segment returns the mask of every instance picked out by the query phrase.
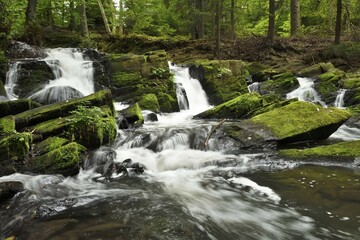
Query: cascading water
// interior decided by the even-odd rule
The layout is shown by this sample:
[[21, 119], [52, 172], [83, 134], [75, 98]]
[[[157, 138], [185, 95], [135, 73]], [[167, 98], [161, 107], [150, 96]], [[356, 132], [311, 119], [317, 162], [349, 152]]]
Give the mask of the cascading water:
[[[84, 59], [84, 57], [82, 53], [74, 49], [66, 49], [61, 48], [57, 49], [50, 49], [46, 51], [47, 57], [44, 59], [51, 68], [56, 79], [50, 81], [39, 91], [33, 94], [29, 97], [43, 103], [51, 103], [85, 96], [94, 93], [93, 72], [92, 61]], [[17, 71], [22, 61], [13, 63], [7, 74], [6, 86], [7, 94], [10, 99], [16, 99], [17, 97], [13, 90], [17, 83]]]
[[[294, 206], [292, 201], [283, 200], [278, 187], [272, 188], [255, 180], [267, 171], [284, 170], [295, 167], [292, 162], [270, 161], [264, 153], [234, 155], [212, 151], [202, 151], [202, 146], [214, 123], [189, 119], [190, 116], [208, 108], [206, 97], [200, 85], [190, 78], [186, 68], [174, 67], [175, 80], [182, 83], [189, 98], [189, 109], [176, 113], [160, 115], [158, 122], [146, 122], [142, 128], [126, 131], [119, 131], [119, 136], [111, 151], [101, 149], [94, 155], [95, 159], [89, 159], [94, 163], [104, 162], [101, 156], [115, 156], [114, 163], [123, 163], [126, 158], [146, 166], [145, 174], [125, 177], [115, 173], [111, 179], [104, 179], [89, 163], [77, 176], [67, 178], [56, 175], [40, 175], [34, 176], [19, 174], [1, 177], [0, 181], [19, 181], [23, 183], [26, 190], [18, 195], [0, 210], [0, 228], [5, 236], [16, 236], [21, 239], [213, 239], [330, 239], [335, 236], [346, 239], [356, 235], [335, 229], [340, 219], [328, 228], [312, 218], [321, 215], [320, 219], [329, 215], [319, 211], [319, 204], [313, 209]], [[288, 187], [285, 191], [284, 196], [293, 190]], [[306, 181], [304, 177], [295, 181], [301, 183]], [[193, 95], [197, 96], [201, 95], [201, 99], [192, 99]], [[314, 211], [313, 217], [307, 216]], [[118, 105], [119, 110], [124, 106]]]
[[296, 98], [297, 98], [301, 101], [305, 101], [310, 102], [319, 103], [323, 106], [327, 105], [322, 101], [320, 97], [314, 88], [314, 83], [312, 79], [311, 78], [307, 78], [297, 77], [300, 87], [291, 92], [286, 95], [287, 99]]
[[338, 93], [335, 101], [334, 106], [338, 108], [344, 108], [344, 97], [347, 90], [348, 89], [342, 89], [338, 90]]
[[252, 84], [248, 85], [248, 91], [251, 92], [258, 92], [259, 94], [260, 90], [260, 83], [258, 82], [253, 82]]

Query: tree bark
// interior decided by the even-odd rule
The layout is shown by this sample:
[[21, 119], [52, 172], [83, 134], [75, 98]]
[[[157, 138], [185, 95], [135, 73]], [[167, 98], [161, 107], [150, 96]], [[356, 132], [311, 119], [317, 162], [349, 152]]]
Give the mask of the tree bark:
[[71, 0], [69, 5], [69, 9], [70, 15], [68, 28], [71, 30], [75, 30], [75, 21], [74, 10], [75, 12], [74, 2], [75, 1]]
[[216, 44], [215, 53], [215, 57], [218, 58], [220, 57], [220, 42], [221, 38], [220, 33], [220, 19], [221, 5], [220, 1], [222, 0], [216, 0], [215, 11], [216, 15], [215, 16], [215, 32]]
[[124, 35], [124, 24], [123, 17], [124, 11], [123, 0], [120, 0], [119, 3], [120, 7], [119, 5], [119, 34], [120, 36]]
[[51, 28], [55, 27], [54, 26], [54, 19], [52, 11], [52, 0], [47, 0], [46, 7], [46, 15], [47, 25]]
[[80, 10], [81, 18], [82, 34], [87, 37], [89, 37], [89, 33], [87, 21], [86, 10], [86, 5], [85, 0], [81, 0]]
[[293, 36], [297, 34], [299, 27], [300, 29], [301, 23], [301, 19], [300, 12], [301, 14], [300, 7], [300, 0], [291, 0], [291, 9], [290, 13], [291, 17], [291, 36]]
[[269, 17], [268, 34], [268, 39], [271, 44], [274, 40], [275, 34], [275, 12], [276, 8], [275, 4], [275, 0], [269, 0]]
[[101, 0], [97, 0], [100, 10], [103, 20], [104, 24], [107, 34], [111, 35], [111, 32], [108, 22], [104, 8]]
[[194, 18], [192, 25], [192, 38], [195, 39], [200, 39], [204, 38], [204, 19], [203, 15], [204, 9], [204, 0], [193, 0], [190, 7], [195, 9]]
[[232, 39], [235, 39], [236, 36], [235, 31], [235, 0], [231, 0], [231, 14], [230, 18], [231, 26], [231, 35]]
[[341, 23], [342, 7], [342, 0], [337, 0], [337, 7], [336, 16], [335, 33], [335, 44], [340, 44], [341, 36]]
[[29, 26], [33, 24], [36, 20], [36, 12], [37, 0], [28, 0], [28, 3], [26, 13], [25, 26]]

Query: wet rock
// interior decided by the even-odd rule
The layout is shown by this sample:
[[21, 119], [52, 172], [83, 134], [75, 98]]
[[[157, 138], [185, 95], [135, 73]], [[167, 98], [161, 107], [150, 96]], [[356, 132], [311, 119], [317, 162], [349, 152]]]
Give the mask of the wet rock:
[[315, 77], [322, 74], [330, 71], [334, 71], [335, 69], [331, 62], [325, 63], [322, 62], [303, 69], [299, 71], [297, 75], [301, 77]]
[[159, 112], [160, 110], [160, 106], [157, 98], [155, 94], [150, 93], [150, 94], [143, 95], [138, 103], [140, 108], [144, 110], [149, 110], [155, 112]]
[[130, 127], [137, 127], [141, 126], [144, 122], [144, 118], [142, 114], [141, 110], [138, 104], [136, 103], [123, 110], [121, 110], [118, 114], [118, 118], [117, 123], [119, 128], [122, 129], [126, 129]]
[[2, 117], [10, 115], [15, 115], [19, 113], [24, 112], [28, 110], [34, 109], [41, 106], [40, 104], [29, 99], [18, 99], [20, 100], [8, 101], [10, 100], [6, 101], [0, 102], [0, 117]]
[[43, 105], [45, 105], [63, 101], [68, 100], [80, 98], [84, 97], [82, 93], [75, 89], [69, 86], [53, 86], [55, 87], [48, 88], [35, 93], [35, 94], [31, 95], [29, 98]]
[[7, 56], [11, 59], [15, 59], [34, 58], [42, 58], [46, 56], [44, 48], [42, 48], [35, 46], [29, 45], [23, 42], [15, 41], [11, 41], [8, 46], [7, 51]]
[[7, 182], [0, 182], [0, 202], [12, 198], [15, 194], [24, 190], [23, 184], [21, 182], [15, 181], [9, 181]]
[[262, 95], [269, 94], [275, 94], [280, 96], [278, 97], [283, 97], [288, 93], [296, 89], [299, 85], [297, 78], [291, 73], [289, 72], [284, 72], [286, 73], [282, 73], [271, 76], [269, 80], [261, 82], [259, 85], [259, 91]]
[[5, 96], [1, 95], [0, 98], [0, 102], [5, 102], [10, 100]]
[[144, 115], [144, 120], [147, 121], [154, 122], [158, 121], [158, 118], [156, 113], [150, 112], [142, 115]]

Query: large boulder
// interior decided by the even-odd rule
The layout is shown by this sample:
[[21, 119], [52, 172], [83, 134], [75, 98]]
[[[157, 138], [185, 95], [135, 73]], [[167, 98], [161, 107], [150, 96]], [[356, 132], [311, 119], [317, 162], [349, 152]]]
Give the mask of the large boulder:
[[325, 108], [311, 103], [291, 100], [283, 103], [284, 106], [278, 107], [263, 113], [249, 119], [238, 122], [233, 122], [225, 123], [218, 127], [209, 138], [209, 143], [215, 143], [214, 149], [230, 152], [237, 152], [241, 149], [259, 149], [274, 148], [280, 144], [288, 144], [298, 142], [325, 139], [338, 129], [346, 120], [350, 118], [350, 114], [347, 111], [335, 108]]
[[246, 68], [246, 64], [239, 60], [203, 60], [201, 61], [197, 61], [194, 63], [190, 63], [189, 72], [192, 78], [198, 79], [207, 94], [209, 98], [209, 103], [214, 105], [218, 105], [225, 102], [230, 100], [240, 95], [248, 92], [246, 81], [246, 77], [247, 78], [251, 76]]
[[297, 73], [298, 76], [303, 77], [315, 77], [324, 73], [328, 72], [332, 72], [336, 70], [332, 63], [328, 62], [329, 63], [320, 62], [322, 63], [315, 64], [301, 70]]
[[[170, 72], [168, 65], [168, 61], [166, 52], [162, 50], [149, 52], [143, 55], [127, 54], [122, 54], [112, 55], [110, 59], [111, 87], [115, 100], [132, 104], [137, 102], [147, 109], [149, 96], [151, 96], [152, 105], [152, 111], [170, 112], [179, 111], [179, 107], [176, 100], [176, 85]], [[158, 102], [159, 107], [155, 106], [156, 102]]]
[[352, 161], [356, 158], [360, 157], [360, 141], [351, 141], [349, 142], [344, 142], [323, 146], [305, 149], [285, 149], [279, 151], [279, 156], [292, 159], [296, 159], [313, 161], [326, 159], [327, 160], [331, 160]]
[[120, 129], [126, 129], [130, 127], [137, 127], [141, 126], [144, 122], [144, 118], [142, 114], [141, 110], [138, 104], [136, 103], [127, 108], [122, 110], [118, 113], [118, 118], [117, 122]]
[[264, 99], [257, 93], [247, 93], [217, 106], [199, 114], [193, 117], [195, 118], [206, 119], [220, 119], [224, 118], [231, 119], [239, 119], [243, 118], [253, 111], [263, 106], [264, 104]]
[[273, 139], [280, 143], [289, 143], [303, 141], [326, 139], [341, 126], [344, 122], [350, 118], [350, 113], [347, 111], [335, 108], [324, 108], [318, 105], [308, 102], [296, 101], [284, 106], [254, 117], [244, 121], [245, 126], [247, 125], [249, 128], [267, 132], [271, 135]]
[[262, 95], [269, 94], [275, 94], [279, 96], [279, 97], [283, 97], [288, 93], [296, 89], [299, 85], [297, 78], [291, 73], [289, 72], [283, 72], [285, 73], [280, 73], [272, 76], [266, 81], [261, 82], [259, 85], [259, 91]]
[[53, 87], [47, 88], [39, 91], [29, 97], [31, 99], [41, 104], [45, 105], [63, 101], [68, 100], [84, 97], [82, 93], [75, 89], [69, 86], [55, 86]]

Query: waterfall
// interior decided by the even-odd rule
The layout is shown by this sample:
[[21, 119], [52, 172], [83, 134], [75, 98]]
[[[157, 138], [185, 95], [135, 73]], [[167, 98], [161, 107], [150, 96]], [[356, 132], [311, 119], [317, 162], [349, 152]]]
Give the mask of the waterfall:
[[190, 78], [189, 69], [171, 64], [169, 64], [169, 68], [174, 74], [175, 81], [178, 86], [184, 89], [186, 94], [181, 89], [177, 91], [177, 95], [179, 106], [186, 110], [187, 110], [184, 106], [186, 106], [188, 102], [188, 110], [193, 113], [195, 114], [207, 110], [210, 106], [208, 102], [207, 96], [200, 83], [197, 79]]
[[334, 106], [338, 108], [344, 108], [344, 97], [347, 90], [345, 89], [342, 89], [338, 90], [338, 93], [335, 101]]
[[325, 107], [326, 106], [325, 102], [323, 102], [318, 94], [314, 88], [314, 81], [310, 78], [305, 78], [297, 77], [300, 87], [287, 94], [286, 97], [288, 99], [294, 98], [298, 98], [300, 101], [304, 101], [318, 103]]
[[255, 92], [259, 93], [260, 91], [260, 83], [258, 82], [253, 82], [252, 84], [248, 85], [248, 91], [251, 92]]
[[[29, 98], [36, 100], [42, 103], [51, 103], [80, 97], [92, 94], [95, 91], [93, 79], [93, 70], [92, 61], [85, 59], [82, 53], [74, 49], [65, 49], [59, 48], [57, 49], [50, 49], [46, 50], [47, 57], [44, 60], [52, 70], [55, 77], [55, 79], [51, 80], [39, 91], [31, 95]], [[21, 61], [12, 64], [7, 74], [6, 85], [6, 90], [10, 99], [15, 99], [18, 97], [14, 93], [14, 88], [16, 87], [18, 70], [21, 68]]]
[[19, 62], [15, 62], [13, 63], [12, 63], [6, 75], [5, 89], [7, 94], [7, 96], [10, 100], [17, 99], [17, 95], [14, 92], [15, 86], [16, 88], [17, 78], [18, 72]]

